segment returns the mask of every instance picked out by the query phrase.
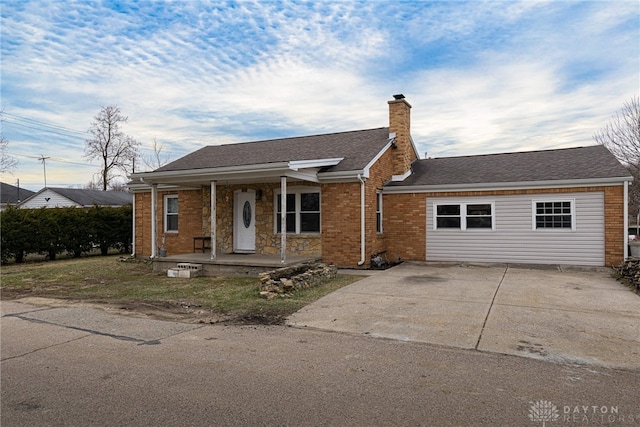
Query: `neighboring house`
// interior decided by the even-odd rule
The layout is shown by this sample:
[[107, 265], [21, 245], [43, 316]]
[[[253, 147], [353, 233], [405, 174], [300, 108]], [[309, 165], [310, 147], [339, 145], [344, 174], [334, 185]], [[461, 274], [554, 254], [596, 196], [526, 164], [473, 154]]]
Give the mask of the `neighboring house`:
[[9, 205], [16, 205], [27, 198], [36, 193], [35, 192], [22, 188], [1, 182], [0, 183], [0, 211], [4, 210]]
[[410, 134], [410, 104], [399, 94], [389, 103], [389, 127], [357, 131], [205, 147], [154, 171], [133, 174], [129, 187], [134, 193], [136, 255], [156, 257], [162, 235], [167, 255], [192, 253], [195, 237], [213, 240], [212, 261], [221, 253], [250, 253], [280, 255], [284, 262], [287, 255], [316, 256], [341, 266], [369, 265], [372, 255], [382, 253], [390, 260], [425, 260], [597, 265], [619, 264], [627, 255], [626, 218], [628, 185], [632, 178], [623, 166], [602, 146], [502, 154], [430, 159], [420, 159]]
[[84, 189], [62, 188], [55, 188], [47, 187], [34, 194], [19, 204], [19, 208], [29, 209], [32, 208], [43, 208], [70, 207], [87, 208], [95, 205], [100, 206], [104, 206], [117, 207], [132, 204], [133, 198], [131, 193], [119, 191], [105, 191]]

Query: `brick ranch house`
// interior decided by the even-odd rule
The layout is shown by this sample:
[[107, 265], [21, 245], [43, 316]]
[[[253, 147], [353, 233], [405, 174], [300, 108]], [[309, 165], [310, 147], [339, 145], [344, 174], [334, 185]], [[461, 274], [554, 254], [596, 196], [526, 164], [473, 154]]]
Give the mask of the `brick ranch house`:
[[213, 264], [221, 254], [242, 253], [260, 254], [284, 261], [292, 255], [322, 258], [326, 262], [348, 267], [369, 266], [373, 255], [382, 253], [389, 260], [427, 260], [592, 265], [618, 265], [627, 255], [627, 199], [630, 174], [604, 146], [431, 159], [420, 159], [410, 133], [410, 105], [402, 95], [395, 95], [389, 105], [389, 127], [338, 133], [204, 147], [154, 171], [132, 174], [130, 188], [134, 195], [135, 256], [157, 258], [161, 245], [167, 256], [206, 250]]

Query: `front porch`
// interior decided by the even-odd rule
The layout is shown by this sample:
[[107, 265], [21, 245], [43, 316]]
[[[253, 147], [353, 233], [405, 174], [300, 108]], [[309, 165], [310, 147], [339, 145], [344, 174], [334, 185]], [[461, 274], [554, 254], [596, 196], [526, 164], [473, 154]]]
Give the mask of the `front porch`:
[[164, 272], [171, 268], [175, 268], [178, 263], [190, 263], [203, 264], [203, 276], [258, 276], [259, 273], [272, 270], [278, 268], [306, 262], [320, 261], [321, 257], [311, 256], [288, 255], [284, 264], [279, 255], [243, 254], [218, 254], [215, 260], [212, 260], [210, 253], [186, 253], [163, 257], [157, 257], [153, 259], [153, 270], [157, 272]]

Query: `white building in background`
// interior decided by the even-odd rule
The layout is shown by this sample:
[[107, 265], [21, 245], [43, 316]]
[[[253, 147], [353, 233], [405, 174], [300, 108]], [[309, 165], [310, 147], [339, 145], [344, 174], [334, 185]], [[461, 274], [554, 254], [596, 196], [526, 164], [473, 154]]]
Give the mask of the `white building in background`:
[[100, 206], [104, 206], [117, 207], [132, 204], [132, 194], [120, 191], [105, 191], [85, 189], [61, 188], [44, 188], [21, 202], [18, 207], [22, 209], [68, 207], [88, 208], [95, 205]]

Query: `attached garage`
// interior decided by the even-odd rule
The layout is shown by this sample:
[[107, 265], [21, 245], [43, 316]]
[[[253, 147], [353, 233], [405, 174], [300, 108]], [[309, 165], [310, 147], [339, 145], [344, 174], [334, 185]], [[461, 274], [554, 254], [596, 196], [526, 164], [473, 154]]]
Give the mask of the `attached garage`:
[[447, 261], [535, 263], [544, 264], [562, 264], [605, 265], [604, 192], [583, 192], [581, 193], [535, 194], [483, 197], [428, 197], [426, 203], [426, 256], [428, 260]]
[[627, 235], [626, 220], [629, 183], [632, 179], [628, 172], [604, 146], [592, 146], [567, 149], [416, 160], [412, 165], [412, 174], [402, 180], [388, 183], [383, 190], [386, 223], [384, 228], [389, 253], [395, 258], [409, 260], [481, 262], [498, 262], [605, 266], [618, 265], [627, 257]]

